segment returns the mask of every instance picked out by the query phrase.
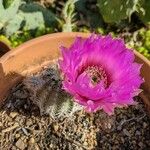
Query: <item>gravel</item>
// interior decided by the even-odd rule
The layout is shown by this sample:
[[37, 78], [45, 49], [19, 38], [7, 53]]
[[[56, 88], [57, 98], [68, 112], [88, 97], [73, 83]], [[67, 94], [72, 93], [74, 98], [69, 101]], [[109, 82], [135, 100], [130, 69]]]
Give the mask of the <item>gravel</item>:
[[89, 114], [82, 110], [76, 112], [73, 116], [65, 118], [54, 119], [47, 115], [41, 116], [39, 108], [32, 102], [30, 92], [25, 87], [23, 83], [19, 83], [17, 86], [12, 89], [5, 103], [0, 111], [0, 150], [62, 150], [100, 150], [98, 149], [107, 150], [123, 150], [127, 149], [136, 150], [146, 150], [150, 149], [150, 118], [140, 97], [136, 97], [135, 100], [139, 103], [136, 105], [123, 108], [116, 108], [114, 116], [109, 116], [102, 111], [97, 111], [99, 112]]

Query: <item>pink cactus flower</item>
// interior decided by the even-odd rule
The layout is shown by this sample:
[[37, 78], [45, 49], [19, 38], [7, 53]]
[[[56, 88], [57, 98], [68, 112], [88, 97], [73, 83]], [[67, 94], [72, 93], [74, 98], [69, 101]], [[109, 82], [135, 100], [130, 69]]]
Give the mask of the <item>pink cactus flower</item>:
[[59, 65], [63, 75], [64, 75], [63, 86], [64, 89], [73, 96], [75, 101], [86, 108], [87, 111], [91, 112], [95, 112], [98, 110], [102, 109], [110, 115], [113, 114], [115, 107], [120, 107], [134, 104], [135, 103], [133, 99], [134, 96], [138, 95], [141, 90], [139, 89], [141, 84], [143, 80], [140, 76], [140, 69], [142, 65], [134, 62], [135, 57], [133, 51], [125, 46], [124, 41], [120, 39], [113, 39], [110, 35], [106, 36], [97, 35], [93, 34], [88, 39], [83, 39], [80, 37], [76, 38], [75, 42], [71, 46], [70, 48], [61, 47], [62, 57], [59, 61]]

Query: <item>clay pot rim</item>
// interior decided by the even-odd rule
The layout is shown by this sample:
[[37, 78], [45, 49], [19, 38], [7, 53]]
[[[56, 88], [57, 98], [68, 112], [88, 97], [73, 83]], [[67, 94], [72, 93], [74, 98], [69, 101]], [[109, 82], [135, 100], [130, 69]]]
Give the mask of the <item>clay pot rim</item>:
[[[66, 37], [73, 37], [77, 36], [77, 37], [81, 36], [82, 37], [86, 37], [92, 34], [90, 33], [74, 32], [60, 32], [58, 33], [54, 33], [45, 35], [32, 39], [28, 41], [27, 41], [14, 49], [13, 51], [10, 51], [5, 54], [0, 58], [0, 62], [3, 62], [7, 60], [12, 54], [15, 55], [20, 52], [25, 50], [21, 49], [21, 47], [28, 48], [30, 45], [38, 43], [42, 41], [44, 41], [48, 38], [55, 39], [63, 37], [63, 38]], [[144, 56], [137, 51], [135, 50], [133, 50], [135, 54], [139, 57], [146, 63], [150, 66], [150, 60], [149, 60]]]
[[[79, 36], [84, 37], [86, 37], [92, 33], [73, 32], [57, 32], [59, 33], [54, 33], [41, 36], [30, 40], [23, 43], [19, 46], [13, 49], [15, 50], [11, 51], [10, 51], [5, 54], [0, 58], [0, 62], [4, 62], [8, 60], [7, 59], [11, 56], [9, 55], [17, 55], [15, 54], [22, 52], [20, 51], [24, 51], [25, 48], [27, 48], [34, 44], [35, 46], [37, 42], [38, 43], [46, 40], [47, 39], [51, 39], [64, 38], [69, 36], [70, 37], [81, 37]], [[24, 48], [23, 50], [22, 48], [23, 46]]]

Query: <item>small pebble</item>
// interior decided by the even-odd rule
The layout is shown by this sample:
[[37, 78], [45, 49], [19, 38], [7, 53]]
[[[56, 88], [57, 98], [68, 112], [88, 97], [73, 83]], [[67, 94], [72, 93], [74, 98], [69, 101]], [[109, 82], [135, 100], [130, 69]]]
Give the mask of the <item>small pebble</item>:
[[4, 126], [3, 125], [2, 121], [1, 123], [0, 121], [0, 127]]
[[19, 149], [24, 150], [26, 146], [25, 146], [24, 142], [20, 139], [16, 142], [16, 145]]
[[50, 144], [50, 148], [53, 148], [53, 144]]
[[141, 142], [140, 141], [138, 145], [142, 148], [143, 147], [143, 143]]
[[19, 114], [16, 112], [11, 112], [10, 115], [10, 117], [14, 118]]
[[144, 129], [145, 128], [147, 127], [147, 123], [145, 121], [143, 124]]
[[18, 138], [20, 137], [20, 134], [16, 134], [15, 137]]
[[132, 135], [125, 129], [123, 129], [123, 133], [129, 137]]
[[140, 131], [137, 131], [136, 130], [135, 135], [141, 135]]
[[29, 141], [30, 144], [34, 144], [35, 142], [35, 140], [32, 136]]
[[57, 132], [59, 128], [60, 127], [56, 124], [52, 127], [55, 129], [53, 130]]
[[23, 133], [27, 136], [29, 135], [28, 131], [24, 128], [22, 128]]
[[87, 144], [86, 140], [83, 144], [84, 146], [88, 146], [88, 142]]

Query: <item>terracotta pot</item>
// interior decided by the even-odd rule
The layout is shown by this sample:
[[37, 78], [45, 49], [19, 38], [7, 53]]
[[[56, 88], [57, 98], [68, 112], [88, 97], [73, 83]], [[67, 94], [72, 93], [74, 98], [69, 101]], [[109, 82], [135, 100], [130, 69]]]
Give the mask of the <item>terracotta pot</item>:
[[[55, 59], [59, 57], [60, 56], [59, 49], [60, 45], [68, 46], [73, 42], [76, 36], [80, 36], [85, 38], [89, 36], [89, 34], [85, 33], [56, 33], [54, 34], [47, 35], [39, 38], [34, 39], [23, 44], [12, 51], [9, 52], [2, 57], [0, 59], [0, 104], [2, 104], [10, 89], [25, 76], [27, 72], [34, 71], [38, 69], [44, 61], [47, 61]], [[143, 65], [141, 72], [141, 75], [145, 78], [145, 82], [142, 86], [142, 87], [144, 91], [141, 95], [143, 98], [146, 105], [147, 105], [149, 110], [150, 110], [150, 100], [148, 97], [150, 94], [150, 61], [140, 54], [138, 52], [134, 51], [134, 52], [136, 56], [136, 61], [142, 63]]]
[[0, 41], [0, 57], [6, 53], [11, 49], [9, 45], [2, 41]]

